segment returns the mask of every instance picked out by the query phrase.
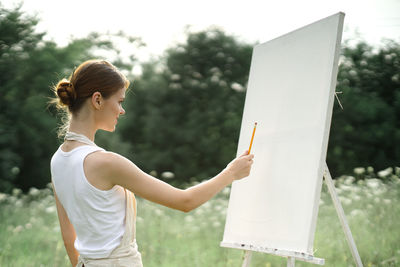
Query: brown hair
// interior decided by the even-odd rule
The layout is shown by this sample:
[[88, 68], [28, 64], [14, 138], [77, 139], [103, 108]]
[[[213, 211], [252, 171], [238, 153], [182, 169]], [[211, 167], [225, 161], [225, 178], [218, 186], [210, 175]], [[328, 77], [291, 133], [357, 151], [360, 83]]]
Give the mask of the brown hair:
[[61, 79], [53, 89], [58, 97], [58, 106], [62, 108], [67, 107], [70, 113], [76, 113], [82, 106], [86, 99], [92, 96], [96, 92], [100, 92], [103, 97], [107, 98], [120, 89], [129, 87], [129, 82], [123, 74], [119, 71], [109, 62], [102, 60], [87, 60], [75, 69], [69, 79]]
[[68, 126], [70, 114], [75, 114], [80, 110], [86, 100], [92, 96], [94, 92], [100, 92], [103, 98], [107, 98], [122, 88], [128, 88], [129, 82], [123, 74], [114, 66], [110, 63], [104, 60], [87, 60], [76, 68], [68, 79], [62, 79], [52, 88], [57, 97], [51, 102], [56, 103], [57, 107], [65, 111], [68, 110], [68, 118], [62, 122], [64, 122], [60, 130], [59, 135], [63, 134]]

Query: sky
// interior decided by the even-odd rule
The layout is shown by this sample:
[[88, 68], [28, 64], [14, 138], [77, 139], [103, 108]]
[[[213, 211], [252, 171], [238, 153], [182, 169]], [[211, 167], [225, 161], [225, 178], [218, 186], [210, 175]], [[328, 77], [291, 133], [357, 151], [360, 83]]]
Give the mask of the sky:
[[[48, 32], [46, 38], [55, 41], [61, 46], [65, 45], [74, 37], [85, 37], [89, 33], [95, 31], [101, 33], [109, 32], [115, 33], [121, 30], [130, 35], [141, 37], [146, 44], [146, 48], [140, 49], [138, 57], [142, 61], [162, 54], [165, 49], [185, 40], [185, 28], [195, 31], [203, 30], [210, 26], [215, 25], [223, 29], [226, 33], [234, 35], [240, 40], [251, 43], [262, 43], [280, 36], [301, 27], [341, 11], [346, 14], [342, 40], [358, 40], [362, 39], [375, 46], [380, 46], [382, 38], [392, 39], [400, 42], [400, 0], [305, 0], [301, 1], [289, 0], [248, 0], [244, 1], [230, 0], [199, 0], [195, 1], [187, 0], [114, 0], [110, 1], [78, 0], [25, 0], [22, 9], [30, 14], [37, 14], [41, 21], [37, 27], [38, 31]], [[16, 0], [2, 0], [2, 4], [7, 8], [11, 7], [20, 2]]]

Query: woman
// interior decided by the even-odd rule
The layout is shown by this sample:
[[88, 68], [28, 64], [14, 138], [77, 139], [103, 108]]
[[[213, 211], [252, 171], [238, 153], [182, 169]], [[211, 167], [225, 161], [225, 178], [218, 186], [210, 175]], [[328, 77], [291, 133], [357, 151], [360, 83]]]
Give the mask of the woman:
[[115, 67], [106, 61], [92, 60], [85, 62], [78, 67], [68, 80], [63, 79], [54, 87], [58, 106], [67, 110], [70, 118], [65, 127], [67, 131], [63, 143], [52, 157], [51, 166], [52, 181], [62, 236], [72, 266], [142, 266], [141, 256], [136, 246], [135, 231], [136, 205], [134, 194], [156, 203], [175, 209], [188, 212], [203, 204], [233, 181], [248, 176], [253, 162], [253, 155], [248, 155], [247, 151], [233, 161], [214, 178], [185, 190], [178, 189], [145, 173], [129, 160], [115, 153], [109, 152], [95, 145], [94, 141], [96, 130], [114, 131], [119, 117], [125, 113], [122, 105], [129, 82]]

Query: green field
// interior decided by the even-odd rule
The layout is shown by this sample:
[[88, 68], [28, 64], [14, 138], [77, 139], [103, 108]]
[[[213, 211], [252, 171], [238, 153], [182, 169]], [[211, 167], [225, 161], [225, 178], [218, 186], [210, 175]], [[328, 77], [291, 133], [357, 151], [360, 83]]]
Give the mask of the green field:
[[[186, 267], [201, 266], [241, 266], [243, 251], [218, 247], [222, 238], [230, 188], [226, 188], [222, 193], [201, 207], [187, 214], [169, 209], [138, 198], [137, 239], [145, 267], [180, 266]], [[357, 169], [355, 176], [344, 176], [334, 181], [348, 220], [364, 266], [400, 266], [400, 182], [399, 175], [400, 171], [397, 167], [395, 171], [388, 169], [378, 173], [379, 180], [363, 169]], [[32, 188], [28, 194], [23, 194], [16, 188], [11, 195], [0, 194], [0, 266], [70, 266], [61, 238], [53, 196], [50, 188], [39, 190]], [[325, 185], [322, 190], [314, 248], [316, 257], [325, 258], [326, 266], [355, 266], [333, 205]], [[251, 266], [286, 266], [286, 258], [254, 252]], [[315, 266], [312, 264], [296, 261], [296, 266]]]

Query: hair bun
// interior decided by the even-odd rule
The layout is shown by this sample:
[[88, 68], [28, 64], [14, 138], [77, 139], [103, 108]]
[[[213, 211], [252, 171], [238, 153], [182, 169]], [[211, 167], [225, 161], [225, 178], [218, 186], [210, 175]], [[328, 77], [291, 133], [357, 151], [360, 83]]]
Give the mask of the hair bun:
[[61, 103], [68, 106], [72, 106], [77, 96], [75, 89], [72, 83], [68, 81], [64, 80], [62, 81], [61, 81], [57, 84], [56, 91]]

